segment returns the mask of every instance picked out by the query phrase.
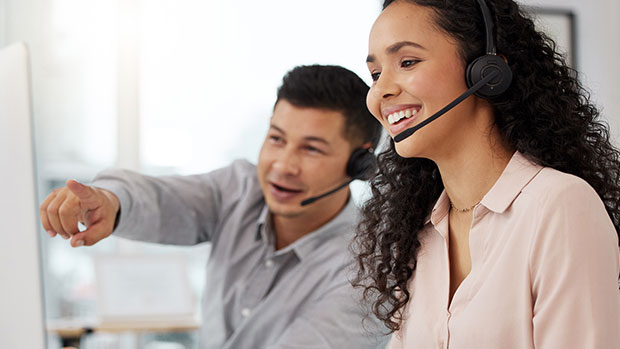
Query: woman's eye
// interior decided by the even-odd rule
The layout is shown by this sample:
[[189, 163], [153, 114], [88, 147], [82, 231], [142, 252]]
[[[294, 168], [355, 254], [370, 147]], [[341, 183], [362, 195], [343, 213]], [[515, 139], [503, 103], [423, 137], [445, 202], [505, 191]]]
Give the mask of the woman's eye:
[[377, 72], [375, 73], [371, 73], [371, 77], [373, 81], [377, 81], [379, 79], [380, 75], [381, 74]]
[[410, 67], [414, 65], [420, 61], [418, 60], [403, 60], [401, 63], [401, 67], [406, 68]]

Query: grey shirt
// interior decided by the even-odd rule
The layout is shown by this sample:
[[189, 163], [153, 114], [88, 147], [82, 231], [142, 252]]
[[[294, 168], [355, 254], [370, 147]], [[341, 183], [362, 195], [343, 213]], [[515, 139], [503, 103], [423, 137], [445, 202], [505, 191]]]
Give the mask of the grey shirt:
[[123, 170], [110, 170], [102, 172], [95, 178], [93, 185], [113, 192], [120, 199], [121, 211], [119, 224], [114, 234], [125, 238], [166, 244], [189, 245], [210, 242], [212, 247], [207, 266], [208, 278], [203, 297], [203, 325], [201, 331], [201, 348], [376, 348], [385, 339], [375, 318], [366, 318], [359, 301], [359, 292], [350, 285], [353, 259], [348, 250], [358, 216], [353, 200], [330, 222], [283, 249], [276, 251], [274, 247], [274, 234], [270, 224], [269, 213], [256, 173], [256, 166], [246, 161], [238, 160], [231, 165], [206, 174], [187, 176], [150, 177]]

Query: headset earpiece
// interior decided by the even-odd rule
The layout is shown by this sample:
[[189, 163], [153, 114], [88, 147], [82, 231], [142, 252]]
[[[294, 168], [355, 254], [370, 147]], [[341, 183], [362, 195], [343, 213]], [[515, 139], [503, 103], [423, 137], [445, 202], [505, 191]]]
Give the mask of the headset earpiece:
[[394, 142], [400, 142], [411, 136], [417, 131], [443, 115], [473, 94], [486, 99], [492, 99], [504, 93], [509, 87], [512, 81], [512, 72], [510, 67], [501, 56], [496, 55], [496, 49], [494, 37], [494, 23], [489, 8], [484, 0], [477, 0], [481, 11], [484, 23], [486, 36], [486, 54], [475, 59], [467, 65], [465, 73], [465, 78], [468, 89], [447, 105], [424, 120], [416, 125], [405, 130], [393, 137]]
[[368, 180], [373, 175], [376, 168], [376, 158], [371, 149], [363, 148], [359, 148], [354, 150], [349, 159], [346, 167], [346, 171], [348, 176], [353, 179]]
[[496, 48], [494, 34], [494, 22], [491, 13], [485, 0], [477, 0], [481, 11], [485, 27], [486, 39], [486, 55], [477, 58], [468, 64], [466, 71], [466, 81], [468, 88], [470, 88], [483, 80], [485, 77], [494, 72], [498, 72], [498, 74], [474, 93], [481, 98], [490, 99], [499, 96], [509, 88], [512, 80], [512, 73], [510, 67], [503, 58], [496, 55]]
[[466, 73], [466, 80], [468, 88], [470, 88], [486, 76], [494, 71], [498, 71], [499, 74], [476, 92], [475, 95], [487, 99], [496, 97], [505, 92], [510, 86], [512, 79], [512, 73], [509, 65], [505, 62], [503, 58], [496, 55], [488, 54], [476, 59], [467, 66]]

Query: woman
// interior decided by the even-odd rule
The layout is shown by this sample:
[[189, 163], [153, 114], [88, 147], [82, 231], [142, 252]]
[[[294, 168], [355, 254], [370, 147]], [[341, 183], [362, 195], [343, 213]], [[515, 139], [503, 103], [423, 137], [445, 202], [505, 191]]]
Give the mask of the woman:
[[[512, 82], [506, 91], [492, 98], [471, 96], [446, 113], [399, 142], [390, 141], [390, 147], [379, 156], [379, 173], [371, 182], [373, 197], [366, 203], [356, 242], [360, 269], [357, 282], [365, 287], [366, 298], [373, 299], [373, 311], [393, 333], [389, 348], [620, 348], [620, 312], [618, 232], [620, 228], [620, 153], [610, 144], [608, 130], [580, 83], [546, 36], [536, 31], [533, 24], [512, 0], [487, 0], [498, 56], [512, 69]], [[481, 4], [475, 0], [387, 0], [370, 33], [368, 67], [374, 81], [367, 99], [369, 109], [392, 137], [420, 123], [468, 89], [465, 80], [467, 64], [485, 53], [485, 24]]]

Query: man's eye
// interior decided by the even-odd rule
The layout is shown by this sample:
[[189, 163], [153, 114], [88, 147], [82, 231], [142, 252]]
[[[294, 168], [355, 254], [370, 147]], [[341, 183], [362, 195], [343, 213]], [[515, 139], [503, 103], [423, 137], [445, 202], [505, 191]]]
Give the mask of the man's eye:
[[322, 154], [324, 152], [318, 148], [311, 146], [307, 146], [306, 149], [307, 150], [311, 152], [320, 153]]
[[278, 136], [273, 135], [269, 137], [269, 140], [273, 143], [279, 143], [283, 142], [282, 138]]

